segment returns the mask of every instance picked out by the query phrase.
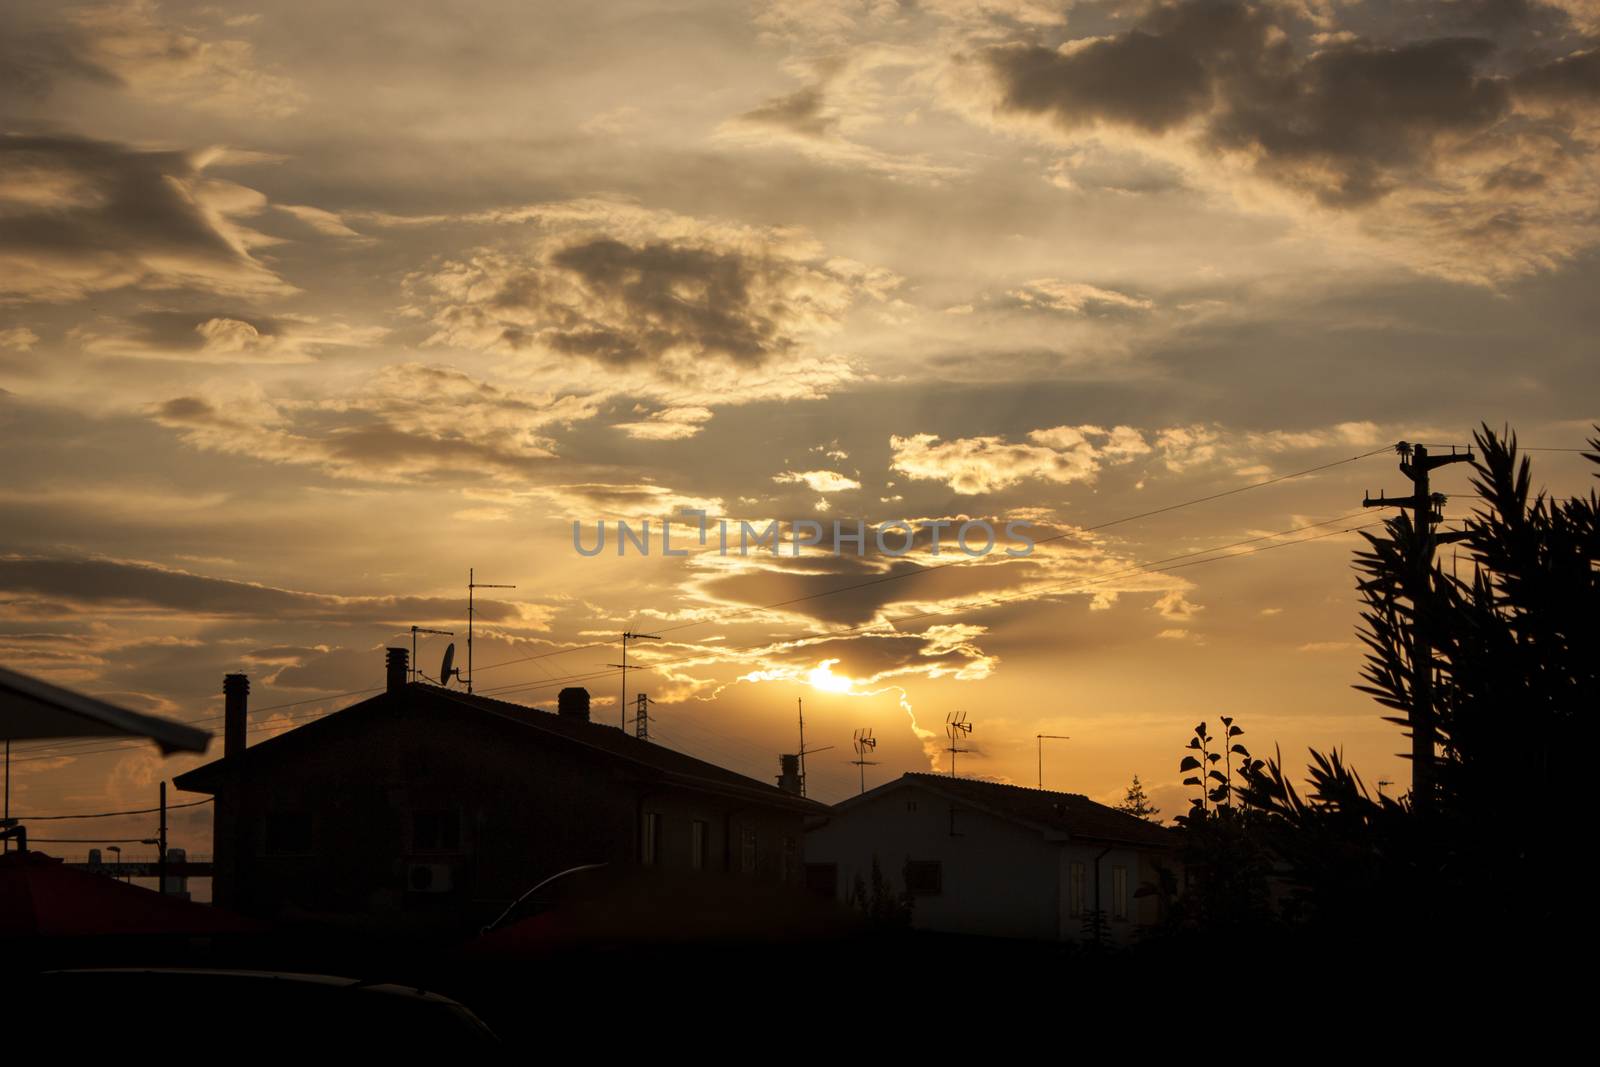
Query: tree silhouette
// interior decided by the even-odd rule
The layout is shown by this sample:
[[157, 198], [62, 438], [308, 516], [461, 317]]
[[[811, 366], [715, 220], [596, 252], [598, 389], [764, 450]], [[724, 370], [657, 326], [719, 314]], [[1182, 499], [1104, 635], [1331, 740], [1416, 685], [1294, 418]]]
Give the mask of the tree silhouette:
[[[1408, 728], [1414, 715], [1410, 632], [1420, 617], [1430, 633], [1433, 712], [1438, 734], [1437, 787], [1430, 813], [1422, 815], [1412, 801], [1373, 797], [1339, 754], [1312, 753], [1309, 790], [1302, 797], [1287, 779], [1280, 756], [1247, 776], [1242, 799], [1265, 816], [1273, 852], [1287, 867], [1295, 916], [1343, 927], [1377, 928], [1396, 921], [1431, 926], [1442, 938], [1488, 915], [1515, 914], [1521, 922], [1554, 922], [1563, 904], [1549, 873], [1564, 866], [1584, 810], [1581, 724], [1600, 707], [1600, 499], [1591, 493], [1557, 503], [1532, 487], [1531, 464], [1517, 454], [1516, 438], [1484, 427], [1477, 433], [1473, 485], [1479, 499], [1460, 541], [1469, 573], [1436, 565], [1425, 571], [1417, 565], [1427, 537], [1405, 514], [1390, 520], [1355, 558], [1364, 608], [1360, 635], [1369, 650], [1360, 689], [1401, 714], [1386, 718]], [[1585, 458], [1600, 466], [1600, 438]]]
[[1163, 821], [1159, 817], [1160, 809], [1152, 805], [1138, 775], [1134, 775], [1123, 800], [1115, 806], [1116, 810], [1132, 815], [1138, 818], [1159, 824]]

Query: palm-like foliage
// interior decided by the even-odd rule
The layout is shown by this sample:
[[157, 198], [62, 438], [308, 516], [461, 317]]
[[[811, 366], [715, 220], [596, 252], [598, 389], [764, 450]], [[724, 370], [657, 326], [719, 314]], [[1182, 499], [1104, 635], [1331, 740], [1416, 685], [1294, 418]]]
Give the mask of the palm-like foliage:
[[[1397, 713], [1388, 720], [1411, 726], [1414, 680], [1410, 636], [1419, 621], [1430, 635], [1433, 709], [1440, 748], [1432, 813], [1421, 819], [1411, 802], [1372, 796], [1339, 754], [1312, 753], [1309, 790], [1303, 797], [1287, 779], [1280, 758], [1244, 772], [1243, 803], [1259, 815], [1272, 852], [1288, 873], [1294, 914], [1340, 924], [1431, 923], [1435, 926], [1513, 908], [1524, 919], [1551, 918], [1561, 903], [1550, 876], [1573, 839], [1585, 797], [1580, 796], [1583, 719], [1600, 708], [1600, 501], [1593, 492], [1558, 503], [1533, 490], [1530, 463], [1518, 457], [1514, 436], [1478, 431], [1474, 487], [1482, 501], [1466, 524], [1467, 574], [1418, 565], [1427, 543], [1405, 514], [1397, 517], [1357, 555], [1367, 659], [1360, 688]], [[1600, 440], [1593, 440], [1588, 460], [1600, 465]]]

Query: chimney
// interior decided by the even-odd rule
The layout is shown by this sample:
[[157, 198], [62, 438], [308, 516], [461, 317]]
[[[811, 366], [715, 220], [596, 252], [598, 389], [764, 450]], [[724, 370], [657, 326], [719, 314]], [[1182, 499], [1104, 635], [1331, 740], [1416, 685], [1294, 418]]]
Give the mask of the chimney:
[[781, 791], [795, 795], [803, 795], [803, 784], [800, 773], [800, 760], [798, 754], [782, 754], [780, 758], [780, 774], [777, 780], [778, 787]]
[[224, 677], [224, 758], [229, 759], [239, 756], [245, 751], [249, 686], [248, 676], [242, 673], [232, 673]]
[[558, 714], [562, 717], [572, 718], [587, 722], [590, 718], [590, 694], [585, 687], [569, 687], [561, 690], [558, 696]]
[[408, 649], [392, 647], [386, 649], [386, 691], [391, 694], [403, 692], [406, 687], [409, 667], [408, 662]]

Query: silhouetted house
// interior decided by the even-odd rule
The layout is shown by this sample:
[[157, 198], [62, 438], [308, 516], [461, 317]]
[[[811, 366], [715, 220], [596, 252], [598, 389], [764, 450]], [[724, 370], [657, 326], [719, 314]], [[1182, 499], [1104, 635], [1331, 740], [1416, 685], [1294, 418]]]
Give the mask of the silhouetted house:
[[913, 896], [912, 922], [915, 928], [955, 933], [1039, 939], [1079, 939], [1096, 909], [1103, 915], [1107, 937], [1124, 941], [1136, 927], [1156, 921], [1156, 897], [1135, 895], [1141, 884], [1156, 881], [1155, 866], [1171, 849], [1173, 832], [1077, 795], [924, 773], [912, 773], [839, 804], [807, 833], [807, 885], [818, 893], [849, 899], [858, 882], [870, 887], [873, 859], [896, 890]]
[[812, 801], [589, 720], [588, 692], [575, 688], [562, 691], [559, 714], [407, 680], [405, 650], [390, 649], [386, 692], [247, 748], [244, 739], [248, 682], [242, 674], [225, 679], [225, 756], [175, 778], [179, 789], [215, 795], [214, 894], [217, 902], [248, 915], [298, 914], [373, 920], [379, 924], [475, 928], [546, 877], [581, 864], [600, 863], [720, 872], [800, 885], [804, 820], [827, 809]]

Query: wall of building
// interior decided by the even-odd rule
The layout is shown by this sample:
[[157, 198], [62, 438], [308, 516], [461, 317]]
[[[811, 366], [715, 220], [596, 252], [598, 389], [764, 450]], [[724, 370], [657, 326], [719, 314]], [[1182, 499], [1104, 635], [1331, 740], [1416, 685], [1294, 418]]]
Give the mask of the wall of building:
[[[944, 932], [1048, 940], [1082, 938], [1085, 917], [1094, 906], [1095, 860], [1106, 846], [1070, 842], [952, 802], [911, 782], [838, 812], [806, 835], [806, 858], [811, 865], [835, 863], [834, 896], [847, 900], [858, 875], [868, 885], [873, 857], [897, 889], [905, 887], [904, 868], [907, 860], [939, 860], [942, 888], [937, 895], [915, 897], [912, 921], [915, 928]], [[1106, 915], [1108, 936], [1116, 940], [1130, 940], [1139, 924], [1155, 921], [1155, 903], [1135, 897], [1138, 886], [1154, 876], [1141, 851], [1119, 846], [1100, 857], [1100, 906]], [[1126, 868], [1128, 919], [1113, 919], [1115, 867]], [[1075, 914], [1071, 898], [1071, 865], [1080, 862], [1084, 870], [1082, 911]]]
[[855, 805], [807, 834], [806, 851], [808, 863], [837, 863], [836, 893], [847, 899], [858, 876], [868, 884], [874, 855], [884, 875], [903, 888], [906, 860], [939, 860], [943, 882], [938, 896], [916, 896], [912, 916], [914, 928], [988, 936], [1054, 939], [1059, 935], [1058, 848], [1036, 832], [953, 803], [915, 785], [909, 784]]
[[[525, 727], [487, 717], [466, 716], [444, 723], [436, 710], [400, 706], [353, 714], [348, 723], [319, 731], [316, 743], [273, 761], [273, 774], [251, 773], [237, 795], [218, 798], [238, 828], [239, 876], [233, 895], [239, 910], [267, 916], [300, 913], [358, 917], [390, 924], [473, 929], [540, 881], [562, 870], [587, 863], [632, 864], [639, 861], [640, 819], [648, 811], [660, 815], [657, 862], [671, 869], [690, 870], [692, 822], [706, 823], [709, 870], [739, 869], [739, 842], [746, 827], [757, 833], [758, 877], [799, 879], [801, 815], [741, 807], [740, 802], [694, 792], [641, 785], [613, 758], [553, 739], [535, 741]], [[309, 848], [298, 855], [270, 847], [269, 836], [302, 814], [310, 816]], [[454, 840], [420, 840], [418, 817], [422, 815], [425, 833], [442, 812], [456, 812]], [[432, 891], [419, 892], [411, 880], [421, 864], [433, 878]], [[785, 867], [783, 838], [795, 841], [795, 854]]]

